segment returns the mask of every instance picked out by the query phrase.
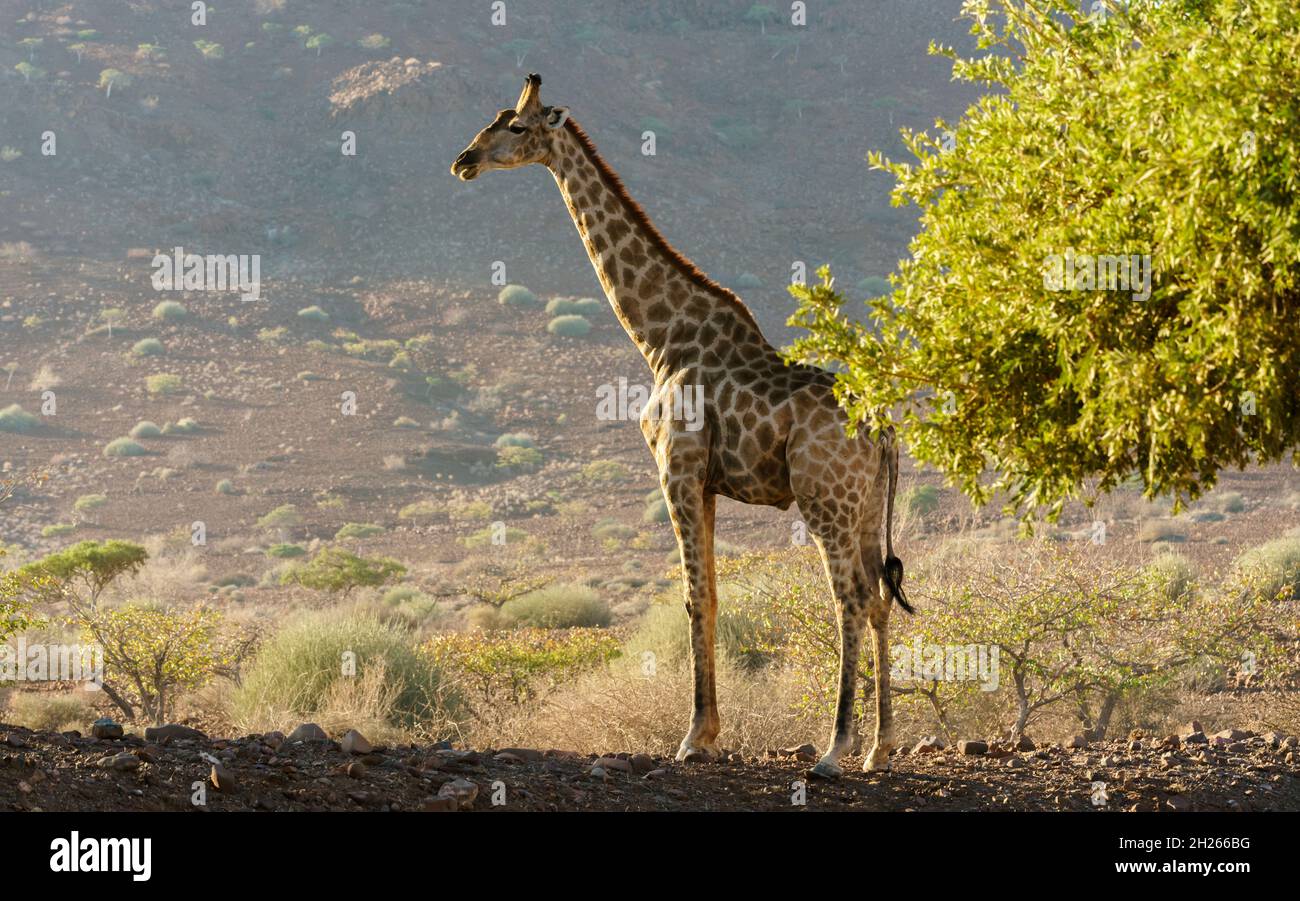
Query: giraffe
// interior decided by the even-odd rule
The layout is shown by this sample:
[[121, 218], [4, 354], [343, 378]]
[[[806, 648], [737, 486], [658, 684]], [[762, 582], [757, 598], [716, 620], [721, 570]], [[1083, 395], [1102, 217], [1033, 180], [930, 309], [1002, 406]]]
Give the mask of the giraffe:
[[[752, 314], [736, 295], [715, 283], [666, 241], [564, 106], [542, 106], [539, 76], [530, 73], [514, 108], [501, 110], [454, 161], [451, 173], [466, 182], [488, 171], [541, 163], [552, 172], [613, 312], [653, 372], [654, 390], [640, 417], [640, 429], [654, 456], [679, 549], [690, 630], [694, 693], [691, 722], [676, 759], [699, 762], [720, 757], [714, 645], [717, 604], [714, 550], [716, 496], [786, 510], [795, 501], [820, 554], [839, 612], [841, 650], [836, 709], [830, 746], [811, 774], [832, 779], [843, 775], [840, 759], [855, 747], [854, 698], [857, 669], [864, 633], [871, 633], [876, 728], [863, 770], [886, 770], [893, 745], [887, 638], [891, 598], [912, 612], [901, 587], [904, 568], [892, 551], [892, 520], [899, 454], [892, 427], [871, 435], [846, 436], [847, 418], [833, 395], [833, 376], [815, 367], [788, 364], [763, 336]], [[684, 397], [703, 397], [703, 424], [681, 409]]]

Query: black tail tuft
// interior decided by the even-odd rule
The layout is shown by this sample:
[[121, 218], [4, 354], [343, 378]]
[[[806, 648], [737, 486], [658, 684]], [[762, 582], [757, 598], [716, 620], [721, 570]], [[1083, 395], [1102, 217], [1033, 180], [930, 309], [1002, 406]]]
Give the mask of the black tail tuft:
[[910, 614], [916, 613], [914, 609], [907, 600], [902, 588], [902, 583], [904, 575], [904, 570], [902, 562], [898, 557], [890, 555], [886, 558], [884, 566], [884, 579], [894, 598], [903, 610]]

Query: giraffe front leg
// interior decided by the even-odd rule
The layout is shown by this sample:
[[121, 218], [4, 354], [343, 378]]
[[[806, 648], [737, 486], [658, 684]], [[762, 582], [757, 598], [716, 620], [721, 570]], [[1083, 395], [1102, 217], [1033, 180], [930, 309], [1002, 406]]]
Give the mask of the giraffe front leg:
[[675, 756], [678, 761], [714, 760], [721, 756], [717, 743], [720, 726], [716, 697], [715, 640], [717, 601], [715, 583], [713, 533], [715, 497], [704, 493], [701, 482], [693, 480], [674, 480], [669, 477], [664, 486], [671, 517], [678, 539], [683, 568], [684, 594], [690, 621], [691, 655], [693, 674], [693, 707], [690, 727]]
[[832, 588], [840, 607], [840, 672], [833, 730], [828, 751], [811, 770], [811, 775], [828, 779], [839, 778], [844, 773], [839, 761], [847, 753], [851, 753], [859, 740], [855, 726], [855, 694], [860, 654], [867, 609], [863, 581], [860, 573], [855, 572], [855, 554], [827, 544], [823, 550]]

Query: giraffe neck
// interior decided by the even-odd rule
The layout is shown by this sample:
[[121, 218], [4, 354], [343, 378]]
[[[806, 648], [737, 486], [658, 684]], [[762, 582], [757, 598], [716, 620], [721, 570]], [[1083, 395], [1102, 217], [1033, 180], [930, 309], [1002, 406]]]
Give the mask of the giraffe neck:
[[710, 280], [661, 236], [572, 118], [556, 133], [548, 166], [557, 183], [603, 289], [619, 321], [655, 373], [697, 361], [705, 348], [721, 337], [728, 346], [770, 350], [749, 310], [735, 295]]

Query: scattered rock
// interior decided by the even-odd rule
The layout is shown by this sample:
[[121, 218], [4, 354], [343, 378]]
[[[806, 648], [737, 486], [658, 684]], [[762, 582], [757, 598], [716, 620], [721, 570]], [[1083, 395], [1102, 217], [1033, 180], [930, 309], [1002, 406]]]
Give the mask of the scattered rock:
[[1202, 725], [1199, 721], [1193, 720], [1180, 728], [1180, 735], [1186, 735], [1196, 733], [1203, 733], [1203, 729]]
[[634, 754], [630, 760], [632, 771], [637, 774], [642, 775], [649, 773], [656, 770], [657, 764], [653, 757], [643, 754]]
[[986, 754], [989, 748], [987, 743], [983, 741], [974, 740], [958, 741], [957, 748], [960, 753], [966, 756], [978, 756]]
[[478, 794], [478, 786], [474, 783], [461, 778], [457, 778], [442, 785], [438, 793], [438, 798], [451, 798], [456, 802], [458, 809], [462, 810], [471, 808]]
[[513, 753], [506, 751], [495, 754], [493, 759], [498, 762], [515, 765], [524, 763], [524, 759]]
[[1182, 744], [1208, 744], [1209, 740], [1203, 732], [1197, 731], [1180, 736]]
[[1009, 768], [1020, 768], [1026, 765], [1023, 758], [1016, 756], [1012, 756], [1007, 758], [1004, 765]]
[[595, 763], [595, 766], [600, 767], [607, 771], [612, 771], [625, 772], [629, 773], [633, 771], [633, 766], [630, 761], [616, 757], [608, 756], [599, 758]]
[[347, 764], [345, 772], [348, 777], [355, 779], [363, 779], [367, 771], [367, 767], [361, 761], [352, 761]]
[[137, 757], [129, 752], [124, 752], [104, 758], [99, 761], [100, 767], [120, 772], [129, 772], [139, 769], [141, 762]]
[[118, 740], [124, 737], [124, 732], [123, 727], [115, 722], [110, 718], [105, 717], [95, 721], [92, 726], [92, 736], [97, 739], [104, 740]]
[[286, 736], [281, 732], [277, 730], [266, 733], [262, 737], [262, 741], [274, 751], [278, 751], [286, 741]]
[[946, 748], [946, 743], [940, 738], [936, 736], [929, 736], [919, 741], [911, 750], [912, 754], [936, 753], [940, 752]]
[[589, 776], [603, 780], [608, 779], [608, 773], [602, 766], [593, 766], [590, 771]]
[[1067, 746], [1072, 749], [1085, 749], [1089, 746], [1089, 742], [1087, 736], [1081, 733], [1073, 736]]
[[209, 780], [211, 785], [218, 791], [225, 793], [230, 793], [234, 791], [236, 784], [233, 776], [226, 767], [220, 764], [213, 764], [210, 771]]
[[1213, 738], [1217, 740], [1225, 740], [1229, 742], [1237, 742], [1252, 737], [1254, 733], [1236, 729], [1226, 729], [1214, 734]]
[[0, 739], [0, 743], [11, 748], [20, 749], [27, 747], [27, 743], [19, 736], [12, 733], [7, 733], [1, 741]]
[[353, 729], [348, 731], [341, 740], [341, 748], [344, 753], [363, 755], [372, 753], [374, 749], [371, 743], [357, 730]]
[[425, 812], [453, 812], [459, 810], [459, 804], [456, 798], [449, 796], [440, 796], [426, 799], [422, 803], [420, 809]]
[[802, 745], [780, 749], [778, 756], [786, 758], [792, 758], [802, 762], [815, 762], [819, 759], [816, 746], [810, 743], [806, 743]]
[[517, 748], [505, 748], [500, 751], [501, 754], [508, 754], [522, 761], [531, 762], [536, 762], [542, 760], [545, 755], [543, 752], [535, 749]]
[[293, 730], [286, 740], [287, 742], [292, 743], [302, 741], [328, 741], [329, 737], [320, 726], [314, 723], [304, 723]]
[[199, 730], [177, 724], [167, 724], [162, 726], [145, 728], [145, 737], [147, 741], [159, 742], [185, 739], [203, 741], [207, 741], [207, 736]]
[[1016, 750], [1022, 752], [1032, 752], [1038, 749], [1037, 748], [1036, 744], [1032, 739], [1025, 735], [1022, 735], [1015, 746]]

